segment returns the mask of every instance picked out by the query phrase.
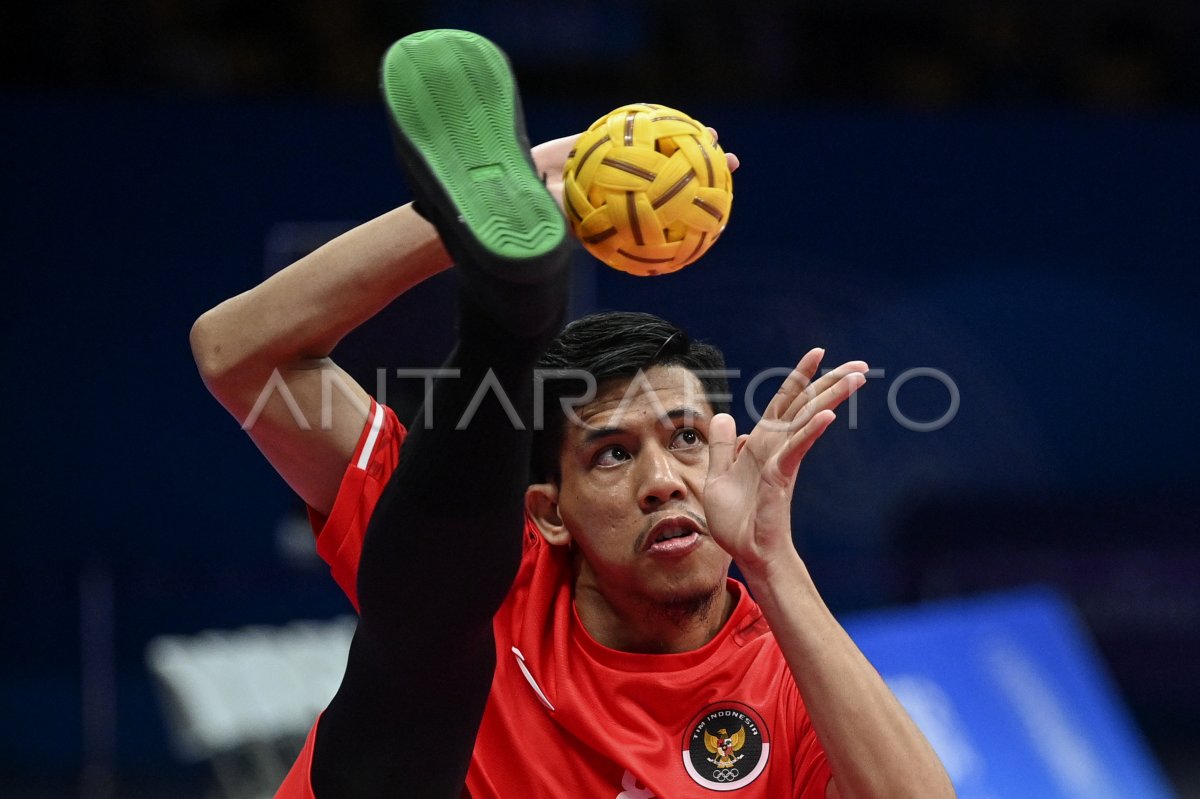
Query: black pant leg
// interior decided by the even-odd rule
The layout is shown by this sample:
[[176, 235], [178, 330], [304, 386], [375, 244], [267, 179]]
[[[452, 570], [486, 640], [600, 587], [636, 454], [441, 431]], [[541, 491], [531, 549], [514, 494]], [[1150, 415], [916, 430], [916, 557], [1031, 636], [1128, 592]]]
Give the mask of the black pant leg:
[[[492, 322], [463, 294], [459, 344], [446, 365], [461, 372], [457, 378], [434, 381], [431, 426], [424, 426], [422, 411], [404, 444], [399, 464], [373, 514], [365, 540], [357, 585], [361, 615], [342, 686], [322, 719], [317, 736], [312, 777], [319, 798], [397, 796], [459, 797], [494, 672], [493, 616], [506, 595], [519, 564], [530, 453], [534, 364], [547, 338], [558, 328], [556, 324], [538, 338], [520, 340]], [[471, 414], [467, 413], [485, 381], [493, 386]]]

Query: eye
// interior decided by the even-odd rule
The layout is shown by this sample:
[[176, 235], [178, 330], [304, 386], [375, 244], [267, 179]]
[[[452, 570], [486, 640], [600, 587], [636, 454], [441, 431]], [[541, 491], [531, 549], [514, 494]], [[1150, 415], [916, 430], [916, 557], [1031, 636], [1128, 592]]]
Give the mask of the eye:
[[622, 462], [629, 460], [631, 456], [623, 447], [616, 445], [612, 445], [599, 450], [593, 458], [594, 465], [601, 467], [609, 467], [617, 465]]
[[700, 433], [694, 428], [680, 428], [674, 435], [671, 443], [674, 448], [681, 449], [685, 449], [697, 447], [703, 445], [704, 441]]

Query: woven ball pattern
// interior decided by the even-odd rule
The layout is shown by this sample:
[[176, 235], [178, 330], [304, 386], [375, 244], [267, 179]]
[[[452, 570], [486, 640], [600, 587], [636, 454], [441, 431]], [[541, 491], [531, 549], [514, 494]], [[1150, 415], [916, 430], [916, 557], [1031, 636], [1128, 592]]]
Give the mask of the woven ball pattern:
[[703, 125], [677, 110], [653, 104], [624, 105], [597, 121], [579, 138], [564, 167], [564, 206], [573, 232], [591, 253], [610, 266], [635, 275], [650, 276], [675, 271], [695, 261], [714, 243], [728, 222], [732, 200], [732, 178], [723, 152]]

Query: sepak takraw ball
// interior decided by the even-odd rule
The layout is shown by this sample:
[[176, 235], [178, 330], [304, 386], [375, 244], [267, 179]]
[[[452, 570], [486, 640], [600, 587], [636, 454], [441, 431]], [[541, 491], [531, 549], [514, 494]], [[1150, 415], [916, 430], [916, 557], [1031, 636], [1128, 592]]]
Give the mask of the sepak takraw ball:
[[624, 105], [595, 122], [577, 141], [564, 166], [564, 207], [574, 234], [592, 254], [614, 268], [640, 276], [650, 276], [675, 271], [695, 261], [713, 244], [728, 222], [732, 199], [732, 178], [724, 153], [704, 126], [682, 112], [657, 104]]

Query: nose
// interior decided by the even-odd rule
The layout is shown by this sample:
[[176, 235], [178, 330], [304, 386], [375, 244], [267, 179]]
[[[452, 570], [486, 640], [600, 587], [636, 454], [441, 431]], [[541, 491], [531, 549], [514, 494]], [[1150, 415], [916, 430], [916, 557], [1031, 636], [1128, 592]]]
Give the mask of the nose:
[[659, 446], [650, 446], [643, 449], [639, 458], [642, 475], [639, 485], [639, 505], [643, 511], [652, 511], [671, 501], [685, 498], [687, 494], [687, 486], [683, 479], [679, 464], [673, 458], [670, 452]]

